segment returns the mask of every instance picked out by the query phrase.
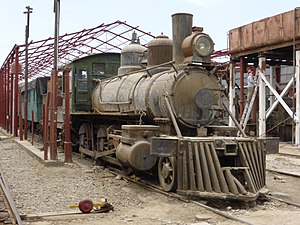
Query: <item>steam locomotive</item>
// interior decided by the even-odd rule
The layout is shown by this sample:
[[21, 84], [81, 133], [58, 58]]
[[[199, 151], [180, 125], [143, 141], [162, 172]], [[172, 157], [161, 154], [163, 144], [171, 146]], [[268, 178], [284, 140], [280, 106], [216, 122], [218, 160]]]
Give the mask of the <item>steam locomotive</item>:
[[[71, 116], [73, 129], [77, 132], [80, 152], [99, 160], [103, 160], [121, 166], [125, 172], [145, 172], [156, 169], [161, 187], [166, 191], [175, 191], [180, 194], [188, 196], [211, 198], [232, 199], [247, 201], [256, 199], [261, 188], [265, 187], [265, 148], [263, 142], [259, 139], [244, 137], [237, 137], [237, 128], [224, 125], [223, 90], [214, 74], [214, 67], [210, 57], [214, 50], [214, 44], [210, 36], [204, 33], [201, 27], [192, 27], [192, 15], [180, 13], [172, 15], [173, 41], [164, 35], [160, 35], [148, 43], [148, 48], [142, 47], [134, 37], [130, 45], [124, 48], [121, 53], [121, 65], [116, 76], [104, 71], [105, 66], [93, 65], [99, 69], [92, 69], [86, 72], [86, 84], [77, 76], [82, 76], [78, 68], [72, 68], [72, 78], [73, 82], [72, 99], [73, 106]], [[78, 91], [82, 85], [86, 90], [86, 94], [79, 105]], [[99, 78], [94, 78], [97, 73]]]
[[73, 144], [78, 143], [80, 152], [95, 159], [119, 165], [127, 173], [157, 171], [159, 182], [164, 191], [173, 191], [186, 196], [251, 201], [256, 199], [260, 191], [265, 185], [265, 147], [263, 141], [259, 139], [246, 137], [237, 137], [237, 128], [226, 126], [224, 122], [224, 116], [225, 110], [223, 106], [224, 91], [214, 73], [214, 67], [210, 57], [214, 50], [214, 43], [208, 34], [204, 33], [202, 27], [192, 27], [192, 14], [179, 13], [172, 15], [173, 40], [162, 34], [148, 43], [147, 48], [139, 44], [139, 40], [133, 35], [132, 43], [124, 48], [120, 53], [104, 53], [90, 56], [76, 60], [71, 64], [72, 91], [71, 100], [71, 119]]

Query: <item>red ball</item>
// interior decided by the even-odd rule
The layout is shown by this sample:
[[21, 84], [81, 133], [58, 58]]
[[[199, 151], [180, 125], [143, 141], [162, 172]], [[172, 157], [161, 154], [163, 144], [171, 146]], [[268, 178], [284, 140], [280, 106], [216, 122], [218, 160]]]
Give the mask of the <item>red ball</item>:
[[79, 208], [81, 212], [86, 213], [90, 213], [93, 208], [93, 202], [92, 200], [87, 198], [88, 199], [84, 199], [79, 202]]

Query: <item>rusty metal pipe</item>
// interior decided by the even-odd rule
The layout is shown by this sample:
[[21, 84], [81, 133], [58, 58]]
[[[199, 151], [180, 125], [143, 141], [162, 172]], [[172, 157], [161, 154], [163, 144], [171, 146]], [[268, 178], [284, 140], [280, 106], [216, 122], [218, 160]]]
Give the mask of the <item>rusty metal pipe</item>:
[[64, 74], [65, 80], [65, 122], [65, 137], [64, 148], [65, 158], [64, 162], [69, 163], [73, 162], [72, 161], [72, 150], [71, 146], [70, 129], [70, 95], [69, 78], [70, 68], [67, 66], [65, 69], [65, 76]]
[[192, 33], [193, 19], [193, 15], [188, 13], [177, 13], [172, 15], [172, 27], [173, 37], [172, 35], [173, 43], [173, 61], [174, 59], [176, 65], [178, 65], [182, 63], [184, 58], [183, 52], [181, 46], [184, 39]]

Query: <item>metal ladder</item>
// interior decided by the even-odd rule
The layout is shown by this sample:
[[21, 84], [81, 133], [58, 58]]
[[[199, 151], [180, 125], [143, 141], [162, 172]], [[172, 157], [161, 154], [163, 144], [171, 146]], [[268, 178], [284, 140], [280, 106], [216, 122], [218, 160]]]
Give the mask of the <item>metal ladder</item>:
[[[245, 108], [245, 109], [242, 115], [240, 122], [241, 128], [242, 126], [243, 131], [245, 131], [246, 126], [249, 119], [250, 115], [251, 114], [253, 105], [258, 91], [258, 86], [256, 85], [254, 89], [253, 94], [251, 98], [250, 103], [247, 102]], [[238, 132], [238, 135], [240, 135], [240, 132]]]

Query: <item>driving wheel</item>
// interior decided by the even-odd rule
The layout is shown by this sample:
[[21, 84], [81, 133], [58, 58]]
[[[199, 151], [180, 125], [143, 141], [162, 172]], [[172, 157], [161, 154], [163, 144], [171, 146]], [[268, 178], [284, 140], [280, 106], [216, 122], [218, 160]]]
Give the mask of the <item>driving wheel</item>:
[[175, 189], [176, 187], [176, 159], [173, 157], [161, 157], [159, 158], [158, 167], [158, 173], [160, 184], [163, 190], [166, 191], [171, 191]]

